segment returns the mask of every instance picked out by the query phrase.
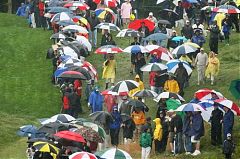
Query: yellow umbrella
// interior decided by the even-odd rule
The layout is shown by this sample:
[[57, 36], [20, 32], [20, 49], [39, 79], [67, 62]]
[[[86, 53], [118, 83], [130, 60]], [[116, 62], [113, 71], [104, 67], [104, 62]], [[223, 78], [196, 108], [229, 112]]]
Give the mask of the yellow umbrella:
[[186, 42], [185, 41], [184, 45], [188, 45], [193, 47], [196, 48], [200, 48], [200, 46], [198, 44], [190, 42], [190, 41]]
[[86, 18], [81, 17], [79, 20], [80, 22], [84, 24], [87, 28], [90, 28], [90, 24], [88, 22]]
[[36, 150], [37, 151], [43, 152], [47, 152], [51, 154], [51, 157], [52, 155], [54, 159], [56, 159], [57, 154], [59, 153], [59, 149], [53, 145], [47, 142], [37, 141], [39, 142], [35, 142], [33, 145], [33, 146]]
[[103, 19], [104, 19], [107, 12], [110, 12], [108, 13], [112, 14], [113, 18], [115, 18], [115, 14], [111, 9], [107, 8], [102, 9], [101, 7], [101, 9], [98, 9], [94, 12], [96, 12], [100, 11], [101, 12], [98, 16], [98, 18]]

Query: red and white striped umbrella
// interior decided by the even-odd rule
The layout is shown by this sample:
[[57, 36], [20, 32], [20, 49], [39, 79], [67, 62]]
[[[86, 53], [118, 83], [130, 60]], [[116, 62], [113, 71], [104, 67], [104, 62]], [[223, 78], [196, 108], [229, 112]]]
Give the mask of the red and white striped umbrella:
[[217, 99], [213, 101], [215, 102], [232, 110], [232, 112], [236, 115], [240, 116], [240, 109], [237, 105], [237, 103], [236, 105], [233, 101], [226, 99]]
[[76, 10], [78, 8], [81, 10], [88, 10], [89, 8], [90, 7], [86, 4], [81, 2], [71, 2], [67, 3], [63, 6], [66, 8], [73, 8], [71, 9]]
[[104, 46], [103, 46], [99, 48], [94, 52], [97, 54], [115, 54], [123, 52], [124, 51], [120, 48], [116, 46], [112, 45], [106, 45]]
[[98, 78], [98, 74], [97, 71], [93, 65], [87, 61], [84, 61], [82, 66], [80, 67], [82, 67], [88, 71], [89, 71], [90, 74], [93, 80], [94, 78], [97, 82]]
[[77, 153], [73, 153], [73, 154], [69, 156], [69, 159], [97, 159], [97, 158], [94, 154], [86, 152], [75, 152]]
[[202, 101], [202, 100], [217, 99], [223, 99], [225, 98], [221, 93], [214, 90], [209, 89], [205, 88], [203, 89], [201, 89], [196, 92], [195, 91], [195, 96], [197, 99]]
[[160, 58], [162, 60], [167, 61], [171, 61], [169, 60], [173, 59], [173, 57], [171, 53], [165, 48], [161, 47], [157, 47], [159, 48], [153, 50], [148, 53], [152, 54], [156, 54], [158, 58]]
[[221, 5], [221, 6], [214, 8], [213, 7], [213, 12], [217, 12], [231, 14], [239, 14], [240, 12], [240, 11], [237, 7], [230, 5]]
[[[120, 3], [120, 0], [104, 0], [104, 4], [108, 7], [114, 8], [117, 7], [117, 3], [121, 4]], [[99, 4], [101, 1], [102, 0], [93, 0], [94, 3]]]

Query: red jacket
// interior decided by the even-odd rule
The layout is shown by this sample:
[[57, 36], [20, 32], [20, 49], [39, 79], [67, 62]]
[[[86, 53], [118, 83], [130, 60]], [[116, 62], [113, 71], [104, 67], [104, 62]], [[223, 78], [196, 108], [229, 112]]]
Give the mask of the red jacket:
[[151, 86], [155, 86], [154, 78], [156, 73], [154, 72], [150, 72], [149, 77], [149, 85]]
[[63, 108], [64, 110], [68, 110], [70, 108], [69, 104], [69, 100], [67, 96], [64, 96], [63, 99]]
[[44, 14], [45, 4], [43, 2], [39, 2], [38, 6], [39, 10], [39, 12], [40, 16], [44, 16]]
[[75, 89], [77, 93], [80, 97], [82, 94], [82, 82], [79, 80], [75, 80], [74, 83], [74, 91]]

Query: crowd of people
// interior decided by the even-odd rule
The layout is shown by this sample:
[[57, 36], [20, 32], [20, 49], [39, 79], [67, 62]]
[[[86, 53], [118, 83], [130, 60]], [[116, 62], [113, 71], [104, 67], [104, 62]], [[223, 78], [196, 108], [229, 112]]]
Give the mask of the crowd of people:
[[[197, 85], [201, 86], [210, 78], [211, 85], [215, 85], [220, 68], [218, 42], [225, 41], [226, 46], [230, 46], [230, 36], [234, 30], [239, 34], [239, 23], [238, 14], [228, 14], [212, 11], [220, 5], [219, 1], [209, 3], [201, 1], [193, 4], [189, 1], [178, 1], [176, 5], [168, 0], [161, 5], [163, 9], [154, 17], [153, 11], [137, 25], [133, 23], [138, 20], [142, 5], [141, 0], [132, 1], [128, 0], [117, 2], [113, 5], [103, 0], [97, 2], [89, 0], [85, 2], [75, 2], [85, 5], [86, 9], [79, 6], [72, 9], [70, 13], [62, 7], [74, 2], [66, 1], [50, 0], [50, 2], [33, 0], [29, 0], [27, 4], [22, 4], [16, 15], [27, 17], [30, 28], [40, 27], [52, 30], [56, 37], [50, 37], [55, 41], [47, 54], [47, 58], [52, 60], [53, 68], [52, 83], [60, 88], [62, 95], [62, 102], [61, 113], [68, 114], [77, 119], [79, 115], [89, 111], [93, 114], [100, 113], [104, 116], [110, 116], [102, 121], [92, 120], [102, 127], [106, 133], [105, 142], [100, 144], [92, 141], [85, 145], [80, 145], [81, 150], [93, 153], [112, 146], [116, 147], [120, 144], [130, 144], [138, 142], [142, 150], [142, 159], [150, 158], [150, 152], [153, 151], [157, 154], [167, 151], [168, 147], [173, 155], [183, 154], [195, 156], [200, 155], [200, 140], [205, 134], [203, 111], [196, 110], [178, 111], [170, 107], [175, 104], [179, 107], [184, 101], [184, 89], [189, 86], [189, 81], [191, 77], [192, 69], [197, 68]], [[234, 113], [239, 115], [240, 110], [234, 112], [229, 106], [214, 103], [215, 99], [226, 99], [217, 92], [212, 90], [204, 100], [213, 101], [210, 119], [206, 122], [211, 123], [211, 145], [216, 146], [223, 145], [223, 152], [227, 159], [231, 158], [234, 148], [232, 140], [234, 120]], [[118, 67], [121, 67], [121, 62], [116, 62], [114, 49], [118, 48], [113, 36], [110, 24], [114, 27], [130, 30], [133, 38], [129, 69], [131, 74], [136, 74], [134, 81], [137, 86], [125, 92], [118, 92], [119, 83], [115, 84]], [[149, 64], [153, 66], [167, 62], [167, 66], [174, 59], [178, 61], [175, 65], [176, 69], [172, 71], [166, 69], [149, 70], [149, 88], [148, 92], [158, 99], [157, 104], [158, 108], [154, 117], [148, 114], [149, 108], [145, 103], [144, 96], [136, 96], [136, 93], [146, 91], [147, 85], [143, 76], [143, 68]], [[103, 55], [103, 61], [102, 68], [102, 77], [105, 81], [105, 91], [101, 91], [98, 83], [99, 77], [97, 71], [91, 63], [87, 61], [88, 57], [91, 53], [98, 45], [103, 51], [95, 52]], [[195, 95], [194, 99], [187, 106], [201, 103], [203, 99]], [[166, 50], [161, 52], [156, 48], [150, 51], [144, 51], [150, 45], [154, 45]], [[209, 36], [209, 55], [203, 47]], [[234, 1], [229, 0], [226, 4], [238, 8]], [[65, 29], [71, 25], [81, 26], [80, 30], [71, 28]], [[75, 151], [67, 149], [64, 154], [69, 155]], [[186, 46], [194, 48], [188, 55]], [[88, 104], [88, 107], [82, 106], [84, 98]], [[107, 24], [108, 28], [100, 28], [101, 24]], [[148, 38], [153, 34], [158, 34], [157, 38]], [[162, 97], [162, 93], [168, 92], [169, 96]], [[168, 59], [161, 57], [164, 53], [168, 55]], [[168, 38], [162, 39], [158, 36], [164, 35]], [[63, 11], [55, 11], [54, 6]], [[101, 41], [96, 40], [101, 33]], [[28, 153], [30, 158], [38, 158]], [[66, 14], [61, 21], [62, 13]], [[92, 46], [89, 48], [87, 42]], [[211, 4], [216, 6], [211, 8]], [[101, 9], [101, 14], [97, 13]], [[134, 28], [137, 33], [133, 33]], [[153, 122], [155, 126], [151, 127]], [[100, 15], [104, 12], [104, 16]]]

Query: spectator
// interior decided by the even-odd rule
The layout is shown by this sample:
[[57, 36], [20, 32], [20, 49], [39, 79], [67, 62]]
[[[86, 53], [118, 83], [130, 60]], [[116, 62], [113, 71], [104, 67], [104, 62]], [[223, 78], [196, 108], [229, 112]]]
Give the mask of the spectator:
[[179, 90], [179, 95], [184, 96], [184, 88], [186, 81], [187, 83], [188, 78], [188, 74], [186, 70], [183, 65], [183, 63], [179, 63], [178, 66], [178, 67], [175, 72], [176, 79], [178, 83], [179, 88], [180, 92]]
[[223, 108], [225, 112], [223, 119], [223, 132], [224, 140], [225, 140], [227, 139], [227, 135], [228, 133], [232, 134], [233, 127], [234, 123], [234, 115], [232, 111], [230, 111], [232, 110], [226, 107], [223, 107]]
[[148, 159], [151, 151], [152, 139], [151, 135], [149, 131], [149, 129], [145, 128], [144, 129], [143, 133], [142, 133], [139, 141], [140, 143], [141, 149], [142, 147], [141, 159]]
[[142, 110], [134, 109], [131, 115], [136, 126], [136, 128], [134, 134], [134, 140], [135, 142], [137, 138], [138, 139], [141, 129], [141, 128], [145, 123], [145, 115], [143, 111]]
[[232, 153], [234, 152], [235, 146], [232, 140], [231, 134], [229, 132], [227, 135], [227, 139], [224, 140], [223, 147], [223, 154], [225, 155], [225, 159], [231, 159], [232, 157]]
[[132, 119], [131, 117], [130, 119], [124, 122], [123, 123], [123, 132], [124, 144], [130, 143], [133, 139], [133, 133], [135, 129], [136, 126], [133, 120]]
[[166, 115], [165, 108], [164, 110], [160, 110], [159, 112], [159, 116], [156, 117], [158, 118], [158, 117], [161, 119], [162, 131], [162, 139], [159, 144], [159, 151], [160, 153], [165, 151], [166, 149], [168, 139], [169, 131], [168, 121], [166, 117]]
[[209, 55], [207, 68], [205, 73], [206, 77], [211, 79], [211, 85], [213, 85], [215, 81], [215, 77], [218, 75], [220, 67], [220, 63], [217, 57], [216, 57], [214, 52], [210, 52]]
[[144, 21], [143, 23], [142, 21], [141, 26], [138, 30], [139, 31], [141, 35], [140, 40], [141, 43], [143, 43], [142, 38], [148, 37], [147, 36], [151, 33], [150, 32], [147, 26], [146, 27]]
[[[137, 54], [132, 53], [131, 56], [131, 68], [130, 73], [133, 74], [133, 71], [135, 67], [135, 62], [137, 55]], [[131, 43], [131, 45], [140, 45], [140, 43], [138, 41], [138, 37], [134, 37], [134, 42]]]
[[128, 95], [131, 97], [134, 97], [132, 95], [137, 92], [143, 90], [144, 90], [144, 84], [141, 80], [139, 75], [137, 74], [135, 77], [135, 81], [138, 82], [138, 87], [129, 91]]
[[108, 54], [108, 58], [103, 64], [103, 69], [102, 78], [106, 80], [105, 84], [106, 83], [105, 89], [108, 89], [108, 86], [110, 82], [112, 85], [113, 87], [114, 85], [116, 73], [116, 60], [114, 59], [114, 55], [112, 54]]
[[135, 73], [139, 75], [141, 81], [143, 81], [143, 72], [139, 69], [146, 64], [145, 57], [144, 59], [144, 54], [140, 53], [138, 53], [136, 58], [135, 61]]
[[25, 11], [26, 7], [24, 3], [23, 4], [22, 2], [20, 7], [18, 7], [16, 14], [18, 16], [22, 16], [22, 17], [26, 16]]
[[154, 84], [155, 82], [154, 89], [155, 87], [154, 91], [158, 94], [162, 93], [164, 89], [164, 84], [168, 79], [168, 75], [166, 73], [162, 73], [159, 71], [155, 73], [154, 80]]
[[97, 111], [102, 111], [103, 97], [100, 93], [99, 90], [100, 89], [96, 86], [94, 90], [92, 92], [89, 97], [88, 104], [89, 107], [91, 108], [92, 112], [93, 113]]
[[184, 24], [183, 16], [185, 11], [182, 5], [182, 2], [180, 1], [178, 1], [178, 4], [175, 8], [175, 12], [178, 14], [179, 20], [176, 21], [176, 27], [182, 28]]
[[160, 63], [161, 62], [161, 58], [158, 57], [157, 52], [153, 52], [153, 55], [152, 55], [150, 60], [149, 63]]
[[178, 94], [180, 90], [179, 91], [179, 87], [178, 83], [174, 78], [174, 74], [169, 74], [169, 78], [164, 84], [164, 89], [166, 92], [177, 93]]
[[211, 26], [210, 27], [210, 35], [209, 44], [210, 50], [216, 53], [217, 55], [218, 53], [218, 45], [219, 35], [220, 31], [218, 26], [217, 25], [216, 21], [213, 21], [213, 25]]
[[125, 0], [125, 1], [121, 6], [121, 16], [123, 23], [124, 28], [128, 28], [127, 27], [130, 22], [130, 16], [132, 12], [132, 6], [130, 2], [130, 0]]
[[154, 23], [156, 28], [156, 25], [157, 27], [158, 22], [156, 18], [156, 17], [153, 16], [153, 12], [149, 12], [149, 16], [145, 19], [147, 19]]
[[93, 47], [96, 47], [97, 45], [97, 29], [95, 28], [100, 22], [98, 18], [96, 16], [95, 12], [92, 12], [90, 18], [89, 16], [88, 21], [90, 25], [89, 34], [89, 38], [91, 43]]
[[197, 66], [198, 78], [198, 83], [196, 84], [200, 85], [201, 81], [204, 85], [205, 81], [205, 72], [208, 62], [208, 57], [206, 53], [205, 53], [203, 48], [201, 48], [199, 53], [197, 55], [195, 60], [195, 64], [193, 65]]
[[106, 28], [105, 30], [104, 28], [103, 33], [101, 41], [101, 46], [107, 45], [108, 37], [111, 35]]
[[183, 124], [183, 133], [184, 145], [185, 151], [186, 153], [184, 154], [189, 155], [193, 152], [192, 151], [191, 135], [190, 133], [191, 129], [192, 124], [191, 126], [192, 120], [192, 113], [190, 112], [186, 112], [186, 116], [184, 117]]
[[[229, 19], [230, 17], [231, 22], [235, 25], [236, 32], [239, 33], [240, 32], [239, 27], [239, 23], [238, 14], [230, 14]], [[236, 3], [232, 0], [230, 0], [229, 3], [229, 5], [235, 6], [237, 9], [237, 7]]]
[[46, 28], [46, 24], [47, 26], [46, 22], [46, 18], [44, 17], [45, 9], [45, 5], [44, 0], [40, 0], [42, 1], [39, 1], [38, 5], [39, 13], [39, 27], [42, 27], [45, 31]]
[[167, 34], [167, 31], [166, 26], [167, 25], [163, 24], [158, 23], [154, 30], [154, 33], [160, 33]]
[[225, 20], [223, 21], [222, 32], [223, 32], [226, 45], [229, 45], [229, 39], [231, 27], [227, 21]]
[[204, 37], [201, 33], [201, 30], [197, 29], [195, 29], [194, 32], [195, 33], [192, 38], [191, 41], [196, 44], [200, 46], [201, 48], [205, 42], [206, 41]]
[[182, 36], [185, 36], [185, 38], [190, 39], [192, 38], [194, 31], [193, 33], [193, 29], [191, 25], [190, 26], [190, 22], [191, 21], [187, 20], [185, 25], [183, 27], [181, 31]]
[[162, 139], [162, 135], [163, 135], [162, 133], [163, 129], [162, 131], [161, 119], [159, 118], [155, 118], [153, 121], [155, 124], [154, 134], [153, 137], [155, 145], [155, 152], [161, 153], [159, 152], [161, 152], [161, 146], [160, 148], [161, 144], [160, 143]]

